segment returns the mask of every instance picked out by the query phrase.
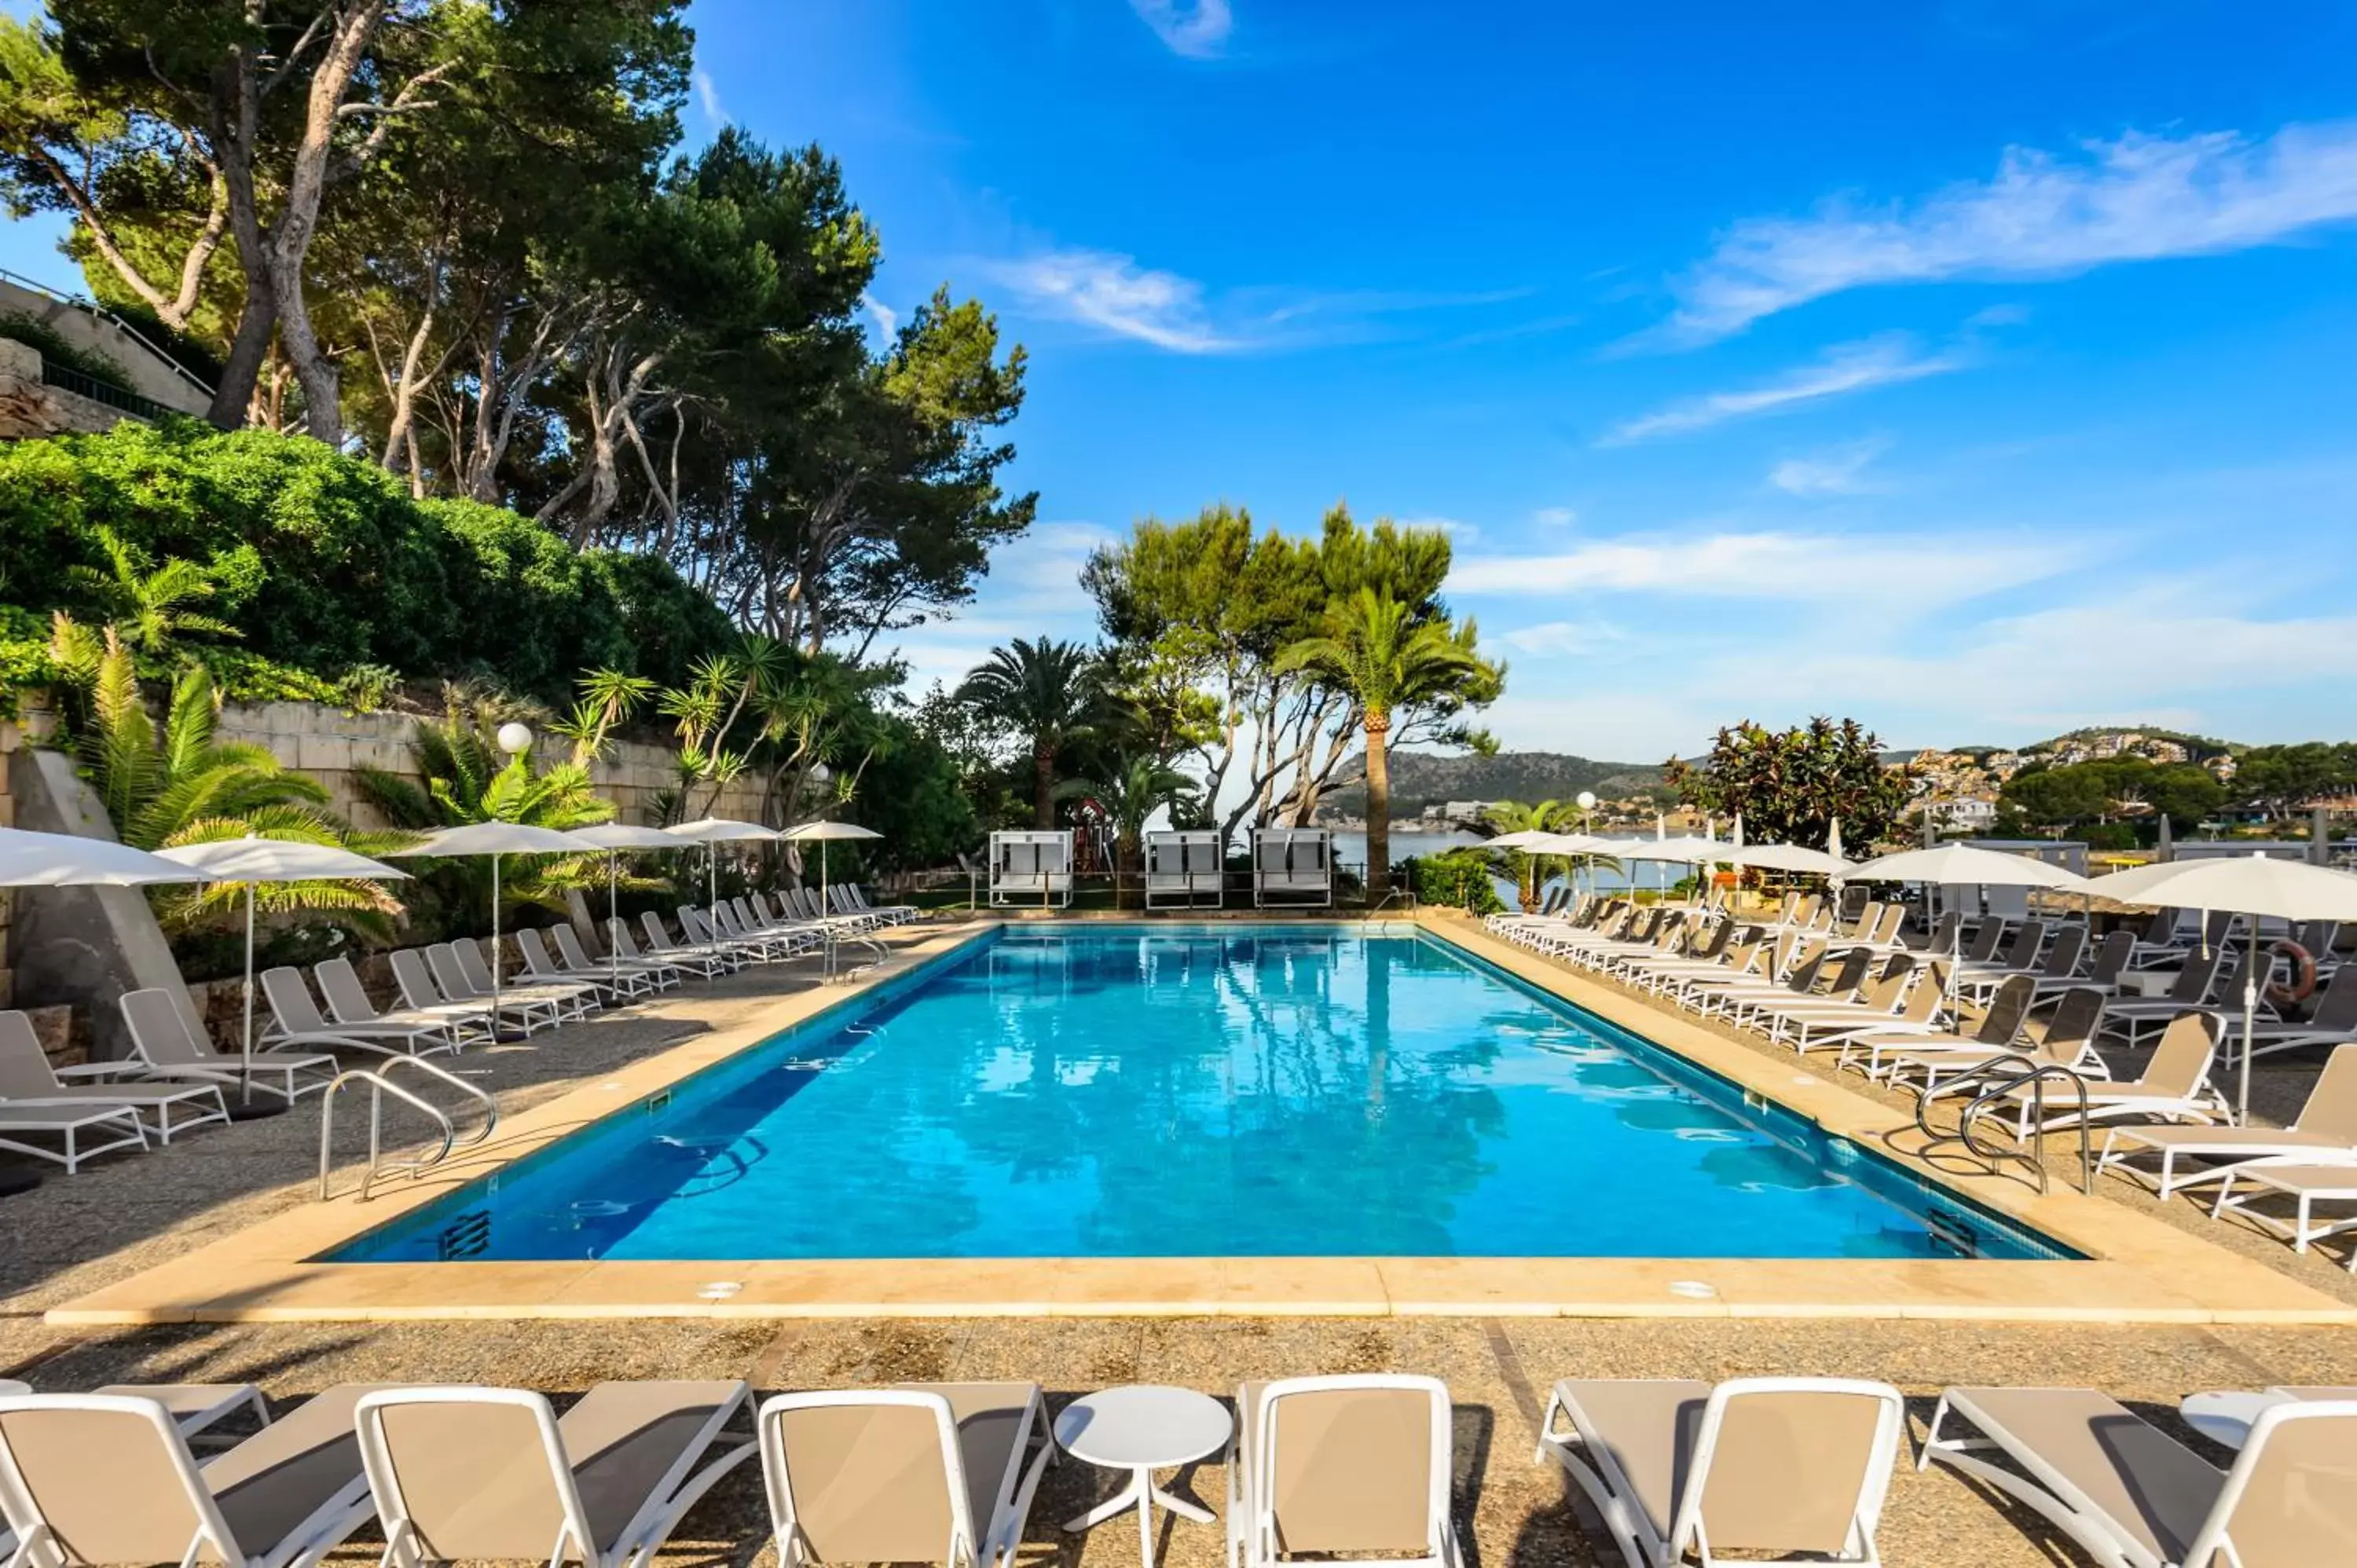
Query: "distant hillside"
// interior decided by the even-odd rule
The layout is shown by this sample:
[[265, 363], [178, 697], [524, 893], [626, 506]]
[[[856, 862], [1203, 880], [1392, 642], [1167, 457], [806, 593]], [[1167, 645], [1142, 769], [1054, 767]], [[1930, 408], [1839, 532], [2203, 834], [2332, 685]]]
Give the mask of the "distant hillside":
[[[1394, 819], [1418, 816], [1426, 804], [1452, 800], [1568, 800], [1586, 789], [1606, 799], [1629, 796], [1661, 783], [1661, 768], [1655, 765], [1597, 760], [1571, 755], [1539, 752], [1501, 752], [1494, 756], [1440, 756], [1404, 751], [1390, 756]], [[1363, 788], [1357, 783], [1327, 795], [1322, 805], [1326, 813], [1358, 817], [1364, 814]], [[1361, 764], [1356, 760], [1345, 766], [1352, 779], [1360, 777]]]

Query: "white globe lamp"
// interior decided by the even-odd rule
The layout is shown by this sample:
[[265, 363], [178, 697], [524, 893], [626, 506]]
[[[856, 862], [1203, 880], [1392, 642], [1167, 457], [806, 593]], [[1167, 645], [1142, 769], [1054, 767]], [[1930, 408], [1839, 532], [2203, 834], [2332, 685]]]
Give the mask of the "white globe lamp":
[[511, 721], [499, 728], [496, 734], [497, 743], [501, 751], [511, 756], [520, 756], [531, 746], [533, 737], [531, 728], [522, 722]]

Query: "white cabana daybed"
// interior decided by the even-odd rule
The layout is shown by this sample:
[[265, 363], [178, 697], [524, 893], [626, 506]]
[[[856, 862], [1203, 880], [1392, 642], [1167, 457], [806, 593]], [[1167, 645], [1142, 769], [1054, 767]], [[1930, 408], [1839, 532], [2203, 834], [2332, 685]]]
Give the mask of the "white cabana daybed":
[[1332, 834], [1329, 829], [1254, 829], [1252, 835], [1254, 898], [1256, 908], [1281, 906], [1327, 908], [1332, 905]]
[[1072, 843], [1071, 832], [1062, 831], [1008, 831], [991, 833], [989, 898], [992, 906], [1048, 905], [1069, 907], [1072, 894]]
[[1220, 832], [1210, 830], [1154, 832], [1145, 835], [1145, 902], [1146, 908], [1222, 907], [1224, 852]]

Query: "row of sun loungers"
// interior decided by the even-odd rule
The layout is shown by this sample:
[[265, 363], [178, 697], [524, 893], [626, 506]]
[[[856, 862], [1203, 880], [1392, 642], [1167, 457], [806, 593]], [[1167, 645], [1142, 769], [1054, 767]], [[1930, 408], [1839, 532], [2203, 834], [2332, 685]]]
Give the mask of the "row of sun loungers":
[[[2226, 950], [2197, 944], [2179, 950], [2183, 968], [2166, 997], [2125, 994], [2120, 982], [2141, 939], [2115, 931], [2088, 950], [2083, 927], [2066, 926], [2050, 940], [2045, 921], [1986, 922], [1958, 957], [1960, 929], [1943, 923], [1915, 947], [1878, 940], [1890, 929], [1889, 907], [1868, 904], [1846, 929], [1829, 929], [1824, 907], [1789, 899], [1775, 919], [1747, 925], [1707, 912], [1597, 899], [1553, 916], [1494, 918], [1490, 929], [1506, 940], [1637, 989], [1665, 1004], [1760, 1035], [1804, 1055], [1833, 1052], [1835, 1068], [1929, 1097], [1991, 1090], [1982, 1068], [2065, 1069], [2038, 1093], [2027, 1083], [1994, 1090], [2018, 1140], [2085, 1123], [2107, 1132], [2098, 1165], [2149, 1185], [2162, 1197], [2214, 1184], [2213, 1216], [2232, 1211], [2293, 1241], [2296, 1249], [2357, 1226], [2357, 1219], [2317, 1219], [2318, 1205], [2357, 1202], [2357, 963], [2340, 966], [2306, 1020], [2262, 1024], [2257, 1049], [2332, 1047], [2306, 1107], [2291, 1129], [2234, 1128], [2211, 1077], [2226, 1032], [2230, 1010], [2209, 1000], [2224, 972]], [[2133, 1076], [2115, 1071], [2104, 1054], [2120, 1045], [2150, 1047]], [[2296, 1211], [2287, 1221], [2255, 1206], [2267, 1197], [2288, 1198]], [[2336, 933], [2320, 928], [2301, 934], [2326, 942]], [[1966, 998], [1980, 1004], [1976, 1019], [1963, 1011]]]
[[[718, 1480], [757, 1457], [779, 1562], [913, 1562], [1002, 1568], [1015, 1561], [1042, 1475], [1058, 1455], [1037, 1383], [925, 1384], [755, 1396], [742, 1380], [601, 1382], [561, 1414], [536, 1391], [475, 1387], [336, 1386], [274, 1421], [248, 1386], [113, 1387], [84, 1395], [0, 1391], [0, 1505], [18, 1563], [202, 1561], [307, 1568], [374, 1519], [399, 1568], [460, 1559], [576, 1560], [592, 1568], [639, 1568]], [[1550, 1391], [1537, 1452], [1585, 1496], [1630, 1568], [1764, 1559], [1871, 1564], [1889, 1484], [1908, 1433], [1903, 1396], [1889, 1384], [1844, 1379], [1748, 1378], [1724, 1381], [1566, 1379]], [[2233, 1463], [2223, 1470], [2100, 1391], [2072, 1389], [1951, 1388], [1941, 1395], [1915, 1454], [1918, 1468], [1937, 1461], [2018, 1501], [2105, 1565], [2285, 1568], [2357, 1560], [2357, 1389], [2272, 1389]], [[1446, 1386], [1432, 1378], [1377, 1373], [1248, 1382], [1235, 1391], [1237, 1438], [1226, 1455], [1228, 1560], [1237, 1568], [1318, 1559], [1458, 1568], [1465, 1559], [1452, 1520], [1453, 1410]], [[239, 1410], [264, 1420], [259, 1432], [200, 1463], [190, 1440]]]
[[294, 967], [274, 967], [257, 977], [267, 1015], [251, 1058], [214, 1048], [184, 1001], [159, 987], [129, 992], [119, 1002], [134, 1055], [121, 1059], [61, 1068], [50, 1065], [26, 1015], [0, 1011], [0, 1149], [53, 1162], [73, 1175], [91, 1156], [164, 1144], [189, 1131], [230, 1121], [229, 1092], [289, 1101], [328, 1089], [342, 1069], [335, 1051], [433, 1055], [488, 1043], [510, 1031], [526, 1035], [669, 988], [689, 973], [708, 977], [753, 962], [781, 960], [916, 917], [912, 907], [872, 907], [856, 886], [832, 888], [824, 914], [813, 890], [729, 899], [708, 911], [684, 906], [676, 913], [683, 942], [651, 910], [642, 917], [643, 949], [620, 920], [610, 923], [607, 956], [592, 956], [569, 924], [514, 933], [525, 970], [496, 985], [480, 944], [467, 939], [390, 954], [399, 1004], [379, 1008], [348, 957], [325, 961], [306, 976]]

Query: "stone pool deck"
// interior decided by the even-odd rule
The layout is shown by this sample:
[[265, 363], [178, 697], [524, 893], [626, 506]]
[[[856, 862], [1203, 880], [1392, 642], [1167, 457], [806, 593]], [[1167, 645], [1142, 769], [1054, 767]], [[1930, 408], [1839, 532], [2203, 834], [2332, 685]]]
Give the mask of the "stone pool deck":
[[[1417, 921], [1478, 956], [1645, 1036], [1839, 1135], [1875, 1148], [2083, 1254], [2086, 1261], [1354, 1258], [765, 1261], [670, 1262], [596, 1260], [342, 1264], [317, 1261], [372, 1229], [605, 1117], [656, 1099], [694, 1074], [989, 932], [989, 920], [945, 922], [901, 933], [888, 961], [846, 985], [756, 971], [716, 986], [689, 985], [633, 1015], [551, 1034], [537, 1051], [492, 1054], [600, 1064], [565, 1078], [562, 1092], [503, 1095], [507, 1110], [496, 1137], [417, 1179], [386, 1182], [371, 1201], [285, 1202], [266, 1219], [178, 1230], [174, 1247], [146, 1268], [48, 1306], [59, 1325], [295, 1321], [310, 1319], [1213, 1316], [1775, 1317], [2143, 1324], [2357, 1325], [2357, 1304], [2319, 1259], [2291, 1260], [2276, 1243], [2255, 1256], [2153, 1212], [2068, 1188], [2040, 1195], [2024, 1179], [1923, 1164], [1908, 1152], [1913, 1119], [1892, 1096], [1864, 1092], [1824, 1066], [1695, 1023], [1489, 938], [1474, 922], [1427, 913]], [[305, 1112], [189, 1144], [193, 1159], [242, 1144], [274, 1147], [316, 1122]], [[138, 1162], [66, 1187], [75, 1197], [147, 1168]], [[620, 1043], [609, 1055], [576, 1049], [576, 1040], [600, 1033]]]
[[[1545, 1568], [1619, 1562], [1581, 1530], [1559, 1477], [1530, 1461], [1540, 1404], [1552, 1380], [1568, 1376], [1852, 1375], [1889, 1380], [1908, 1392], [1918, 1429], [1940, 1387], [1960, 1383], [2078, 1382], [2107, 1390], [2222, 1463], [2227, 1458], [2175, 1422], [2176, 1402], [2201, 1389], [2357, 1382], [2357, 1329], [2323, 1325], [2061, 1322], [1801, 1316], [1541, 1317], [1480, 1312], [1449, 1316], [1153, 1316], [740, 1317], [193, 1322], [123, 1326], [45, 1320], [48, 1309], [101, 1293], [309, 1203], [317, 1119], [308, 1113], [206, 1133], [158, 1156], [113, 1163], [0, 1203], [0, 1373], [65, 1390], [115, 1380], [252, 1380], [284, 1400], [353, 1380], [464, 1380], [542, 1388], [559, 1399], [608, 1378], [737, 1376], [766, 1391], [920, 1379], [1033, 1378], [1048, 1387], [1051, 1405], [1114, 1382], [1162, 1380], [1223, 1393], [1244, 1377], [1383, 1369], [1444, 1378], [1458, 1401], [1456, 1509], [1473, 1568]], [[649, 1008], [536, 1037], [536, 1048], [469, 1055], [468, 1067], [490, 1067], [512, 1124], [669, 1047], [761, 1023], [780, 1003], [813, 989], [808, 973], [771, 971], [741, 974]], [[1950, 1568], [2029, 1568], [2081, 1559], [1943, 1469], [1918, 1475], [1901, 1466], [1880, 1532], [1885, 1562]], [[1051, 1471], [1026, 1538], [1028, 1568], [1116, 1568], [1137, 1561], [1134, 1522], [1125, 1518], [1083, 1537], [1062, 1536], [1055, 1523], [1112, 1491], [1115, 1478], [1069, 1461]], [[2270, 1241], [2107, 1181], [2103, 1202], [2346, 1304], [2346, 1275]], [[769, 1563], [757, 1476], [734, 1475], [688, 1516], [663, 1563]], [[1219, 1528], [1162, 1521], [1158, 1543], [1170, 1568], [1211, 1568], [1222, 1559]], [[1206, 1465], [1187, 1480], [1196, 1497], [1222, 1507], [1224, 1473]], [[359, 1568], [382, 1549], [366, 1530], [334, 1560]], [[1062, 1264], [1020, 1265], [1033, 1296]], [[1766, 1065], [1791, 1072], [1790, 1054], [1754, 1051]]]

